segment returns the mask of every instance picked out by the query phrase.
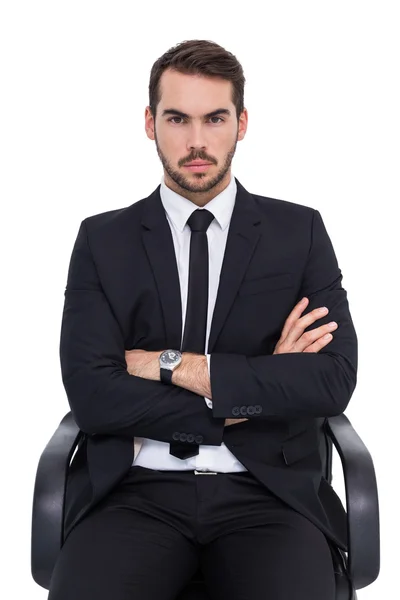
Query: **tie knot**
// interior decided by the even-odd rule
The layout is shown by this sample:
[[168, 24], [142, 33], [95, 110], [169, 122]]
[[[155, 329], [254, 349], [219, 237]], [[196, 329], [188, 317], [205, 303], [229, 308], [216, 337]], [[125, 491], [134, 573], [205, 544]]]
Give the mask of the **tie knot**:
[[206, 209], [196, 209], [191, 215], [187, 221], [188, 224], [192, 231], [206, 232], [209, 226], [213, 220], [214, 216], [211, 212]]

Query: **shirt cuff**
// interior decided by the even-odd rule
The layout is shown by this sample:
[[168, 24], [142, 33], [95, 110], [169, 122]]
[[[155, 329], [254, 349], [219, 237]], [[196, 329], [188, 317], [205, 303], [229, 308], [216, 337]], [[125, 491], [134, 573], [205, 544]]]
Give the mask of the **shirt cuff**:
[[[206, 403], [209, 408], [212, 409], [213, 407], [213, 403], [211, 399], [204, 397]], [[210, 354], [206, 354], [207, 360], [208, 370], [209, 376], [210, 378]]]

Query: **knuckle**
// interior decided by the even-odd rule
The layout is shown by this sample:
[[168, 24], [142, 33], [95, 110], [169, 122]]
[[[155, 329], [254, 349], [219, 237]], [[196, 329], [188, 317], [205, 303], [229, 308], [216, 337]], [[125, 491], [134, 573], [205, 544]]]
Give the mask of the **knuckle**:
[[308, 331], [304, 333], [303, 333], [302, 337], [305, 342], [309, 343], [313, 341], [314, 337], [313, 331]]
[[315, 319], [313, 318], [312, 313], [308, 313], [308, 314], [300, 318], [297, 322], [297, 324], [298, 328], [304, 331], [305, 328], [309, 325], [313, 323]]
[[293, 336], [297, 337], [297, 338], [301, 336], [304, 331], [305, 326], [304, 328], [300, 322], [298, 322], [291, 328], [290, 332]]

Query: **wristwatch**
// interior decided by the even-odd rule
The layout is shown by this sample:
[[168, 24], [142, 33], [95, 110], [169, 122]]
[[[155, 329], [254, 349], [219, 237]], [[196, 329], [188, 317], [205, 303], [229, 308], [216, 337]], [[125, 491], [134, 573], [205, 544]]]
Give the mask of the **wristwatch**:
[[160, 371], [160, 380], [165, 383], [172, 384], [172, 373], [174, 369], [176, 369], [182, 360], [182, 354], [179, 350], [169, 349], [162, 352], [159, 357]]

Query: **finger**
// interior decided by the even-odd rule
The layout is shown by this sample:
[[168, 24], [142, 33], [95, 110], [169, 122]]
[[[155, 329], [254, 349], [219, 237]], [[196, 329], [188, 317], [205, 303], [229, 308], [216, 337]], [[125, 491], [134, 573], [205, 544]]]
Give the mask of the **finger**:
[[294, 344], [295, 352], [302, 352], [309, 346], [316, 341], [321, 338], [328, 333], [331, 333], [336, 330], [338, 326], [336, 322], [332, 321], [331, 323], [325, 324], [321, 326], [308, 331], [302, 334], [298, 341]]
[[333, 334], [326, 334], [326, 335], [320, 338], [308, 347], [302, 352], [307, 353], [312, 352], [314, 353], [318, 352], [324, 347], [331, 342], [333, 338]]
[[289, 346], [293, 346], [300, 338], [303, 334], [306, 328], [312, 324], [318, 319], [324, 317], [328, 314], [329, 310], [325, 307], [320, 307], [313, 310], [309, 313], [298, 319], [297, 320], [289, 331], [287, 336], [286, 341]]
[[285, 339], [294, 323], [298, 320], [308, 304], [309, 301], [308, 298], [304, 297], [295, 306], [287, 318], [283, 327], [281, 335], [281, 339]]

